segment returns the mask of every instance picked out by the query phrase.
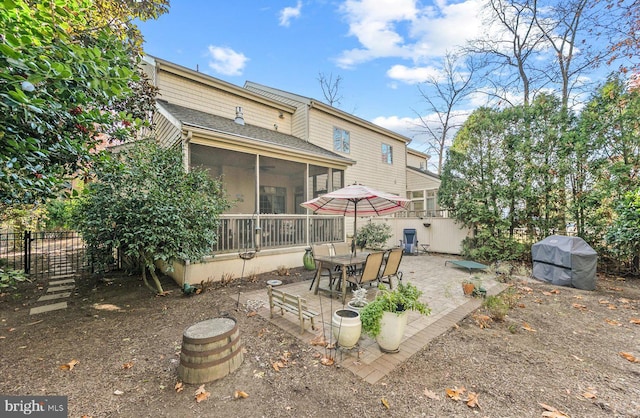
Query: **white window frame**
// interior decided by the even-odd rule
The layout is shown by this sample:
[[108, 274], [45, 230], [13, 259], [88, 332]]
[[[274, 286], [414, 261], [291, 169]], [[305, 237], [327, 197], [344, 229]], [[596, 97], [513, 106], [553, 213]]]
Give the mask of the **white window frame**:
[[393, 163], [393, 146], [390, 145], [382, 142], [381, 147], [381, 152], [382, 162], [386, 164], [392, 165]]
[[333, 149], [338, 152], [349, 154], [350, 152], [350, 132], [342, 128], [334, 127], [333, 130]]

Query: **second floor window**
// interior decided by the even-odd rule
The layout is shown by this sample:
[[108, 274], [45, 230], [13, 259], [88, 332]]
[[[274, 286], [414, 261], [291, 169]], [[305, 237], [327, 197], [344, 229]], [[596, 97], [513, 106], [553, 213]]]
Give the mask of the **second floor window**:
[[350, 153], [350, 135], [348, 131], [338, 128], [334, 127], [333, 136], [333, 147], [335, 151], [346, 153]]
[[387, 144], [382, 144], [382, 162], [388, 164], [393, 164], [393, 157], [392, 146], [391, 146]]

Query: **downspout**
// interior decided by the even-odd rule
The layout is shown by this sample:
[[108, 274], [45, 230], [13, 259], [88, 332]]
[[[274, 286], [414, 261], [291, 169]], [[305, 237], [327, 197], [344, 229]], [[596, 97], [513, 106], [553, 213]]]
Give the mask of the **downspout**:
[[190, 159], [189, 144], [192, 138], [193, 134], [193, 130], [187, 130], [185, 133], [183, 130], [181, 141], [182, 150], [183, 158], [183, 164], [186, 172], [190, 172]]

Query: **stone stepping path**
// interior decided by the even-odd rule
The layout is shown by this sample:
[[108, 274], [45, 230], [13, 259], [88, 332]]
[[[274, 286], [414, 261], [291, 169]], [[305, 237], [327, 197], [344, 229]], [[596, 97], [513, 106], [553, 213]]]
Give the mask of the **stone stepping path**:
[[48, 312], [61, 309], [66, 309], [67, 307], [67, 302], [58, 302], [60, 303], [51, 304], [33, 308], [30, 309], [30, 315], [34, 315], [36, 314]]
[[[44, 295], [39, 298], [37, 302], [47, 302], [47, 304], [30, 309], [30, 315], [33, 315], [67, 308], [67, 302], [58, 300], [68, 298], [72, 295], [72, 291], [75, 287], [75, 275], [71, 274], [67, 275], [52, 276], [48, 287]], [[52, 301], [56, 301], [53, 303], [49, 303]]]

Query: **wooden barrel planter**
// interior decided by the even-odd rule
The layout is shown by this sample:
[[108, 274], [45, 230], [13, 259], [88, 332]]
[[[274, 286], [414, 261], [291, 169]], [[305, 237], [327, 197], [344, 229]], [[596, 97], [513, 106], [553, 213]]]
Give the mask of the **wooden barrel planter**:
[[232, 318], [214, 318], [192, 325], [183, 332], [183, 340], [178, 369], [178, 374], [184, 383], [195, 384], [200, 384], [218, 380], [236, 370], [243, 363], [243, 355], [238, 326], [236, 320]]

